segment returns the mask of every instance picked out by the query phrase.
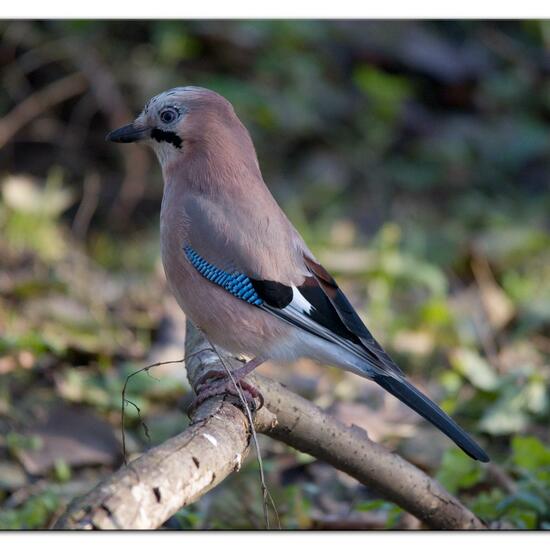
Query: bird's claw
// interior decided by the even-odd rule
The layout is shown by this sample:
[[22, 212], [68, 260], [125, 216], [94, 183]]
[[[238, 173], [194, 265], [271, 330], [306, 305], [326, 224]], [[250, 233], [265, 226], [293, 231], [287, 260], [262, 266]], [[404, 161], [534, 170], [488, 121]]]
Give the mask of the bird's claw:
[[[264, 404], [264, 399], [261, 393], [255, 387], [244, 380], [231, 380], [225, 371], [214, 370], [210, 370], [198, 380], [196, 387], [197, 395], [190, 407], [190, 412], [194, 411], [199, 406], [208, 399], [217, 395], [229, 394], [240, 398], [239, 393], [235, 387], [235, 383], [238, 385], [247, 405], [251, 411], [256, 411], [262, 408]], [[257, 398], [259, 401], [259, 407], [256, 403]]]

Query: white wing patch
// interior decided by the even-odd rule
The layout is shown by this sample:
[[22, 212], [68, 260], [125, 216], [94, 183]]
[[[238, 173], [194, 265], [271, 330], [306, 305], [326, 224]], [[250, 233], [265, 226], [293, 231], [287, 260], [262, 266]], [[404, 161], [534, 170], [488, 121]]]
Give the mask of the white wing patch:
[[297, 287], [292, 286], [293, 297], [290, 303], [282, 309], [278, 309], [267, 305], [260, 306], [268, 311], [295, 326], [298, 326], [310, 333], [335, 344], [345, 349], [370, 364], [371, 360], [366, 351], [355, 343], [334, 333], [330, 329], [323, 325], [318, 323], [312, 316], [317, 310], [304, 296]]
[[298, 311], [307, 315], [311, 315], [314, 308], [310, 302], [309, 303], [296, 286], [292, 286], [293, 298], [289, 305], [284, 308], [285, 309], [289, 308], [294, 309]]

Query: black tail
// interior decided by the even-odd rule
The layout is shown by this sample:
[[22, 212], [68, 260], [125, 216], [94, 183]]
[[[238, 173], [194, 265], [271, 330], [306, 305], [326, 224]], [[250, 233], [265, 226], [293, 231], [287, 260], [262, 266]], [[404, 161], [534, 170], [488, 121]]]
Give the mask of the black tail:
[[390, 393], [396, 397], [438, 428], [452, 440], [467, 454], [474, 459], [484, 462], [489, 462], [489, 457], [477, 443], [461, 428], [433, 402], [405, 379], [391, 376], [377, 375], [372, 379]]

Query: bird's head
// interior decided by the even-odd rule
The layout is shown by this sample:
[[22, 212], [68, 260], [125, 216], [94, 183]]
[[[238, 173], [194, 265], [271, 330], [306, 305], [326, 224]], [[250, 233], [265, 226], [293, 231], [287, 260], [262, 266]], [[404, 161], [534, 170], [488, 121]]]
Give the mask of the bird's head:
[[105, 137], [110, 142], [125, 143], [144, 142], [153, 148], [160, 162], [164, 166], [181, 158], [190, 144], [212, 141], [222, 141], [227, 143], [235, 133], [240, 133], [244, 128], [238, 119], [230, 102], [215, 92], [204, 88], [189, 86], [170, 89], [150, 99], [135, 121], [111, 132]]

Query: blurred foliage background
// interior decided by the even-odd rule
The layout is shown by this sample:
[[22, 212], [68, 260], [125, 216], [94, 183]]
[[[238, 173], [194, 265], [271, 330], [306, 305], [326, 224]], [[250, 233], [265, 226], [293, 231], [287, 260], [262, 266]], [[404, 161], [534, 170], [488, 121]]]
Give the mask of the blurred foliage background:
[[[399, 453], [440, 480], [488, 523], [520, 529], [550, 528], [549, 352], [550, 348], [550, 23], [538, 21], [194, 21], [2, 21], [0, 27], [0, 529], [44, 528], [52, 524], [71, 498], [88, 490], [121, 463], [121, 391], [126, 375], [154, 361], [183, 357], [184, 318], [167, 291], [159, 259], [158, 219], [162, 188], [161, 174], [150, 152], [138, 146], [117, 146], [104, 142], [106, 132], [133, 119], [148, 98], [170, 87], [192, 84], [212, 88], [229, 98], [253, 136], [266, 182], [316, 254], [337, 277], [374, 332], [411, 378], [481, 441], [494, 460], [486, 467], [470, 460], [427, 423], [373, 385], [349, 374], [304, 361], [290, 369], [269, 365], [261, 369]], [[281, 444], [261, 439], [267, 476], [284, 528], [422, 528], [418, 521], [354, 480]], [[148, 437], [133, 406], [126, 409], [130, 457], [184, 429], [191, 395], [182, 364], [175, 364], [132, 378], [129, 397], [140, 409]], [[251, 457], [244, 468], [196, 504], [177, 513], [165, 526], [172, 529], [262, 528], [263, 520], [257, 462]]]

